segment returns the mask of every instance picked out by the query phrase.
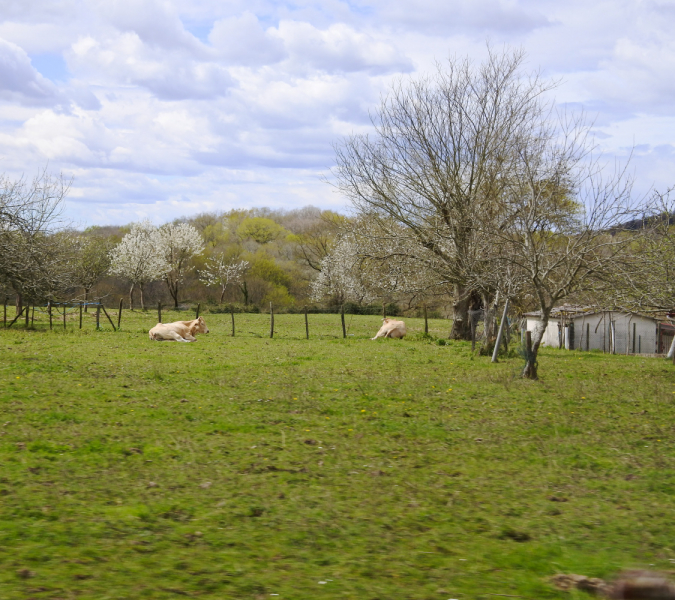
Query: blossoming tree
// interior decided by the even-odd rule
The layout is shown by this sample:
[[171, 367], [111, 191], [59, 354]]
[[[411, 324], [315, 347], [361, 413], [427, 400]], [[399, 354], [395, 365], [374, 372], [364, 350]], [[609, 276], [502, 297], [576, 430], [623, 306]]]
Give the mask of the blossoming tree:
[[123, 237], [121, 241], [110, 253], [111, 264], [110, 273], [126, 278], [131, 282], [129, 297], [130, 307], [133, 311], [133, 293], [136, 286], [140, 289], [141, 309], [144, 309], [143, 288], [146, 283], [162, 278], [168, 271], [170, 267], [163, 254], [158, 251], [160, 244], [158, 229], [148, 220], [132, 224], [130, 232]]
[[165, 224], [157, 230], [158, 250], [166, 266], [163, 276], [176, 308], [178, 307], [179, 288], [190, 266], [190, 259], [204, 250], [204, 242], [196, 228], [187, 223]]
[[222, 304], [225, 292], [229, 284], [236, 284], [240, 282], [244, 273], [248, 267], [249, 263], [245, 260], [237, 261], [230, 261], [226, 259], [224, 254], [222, 253], [207, 260], [206, 267], [200, 273], [200, 280], [208, 286], [219, 286], [221, 292], [219, 302]]

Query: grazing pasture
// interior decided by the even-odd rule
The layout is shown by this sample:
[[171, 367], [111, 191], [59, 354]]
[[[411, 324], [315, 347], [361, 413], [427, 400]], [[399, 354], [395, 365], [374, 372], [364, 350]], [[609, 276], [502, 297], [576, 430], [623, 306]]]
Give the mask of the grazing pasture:
[[[488, 357], [473, 357], [468, 343], [440, 344], [421, 335], [423, 322], [408, 318], [406, 339], [370, 341], [382, 322], [376, 317], [346, 316], [349, 337], [343, 340], [339, 315], [310, 315], [310, 340], [305, 339], [303, 315], [276, 315], [276, 336], [270, 340], [268, 315], [236, 315], [236, 337], [230, 337], [230, 315], [204, 315], [211, 333], [190, 344], [150, 342], [146, 331], [156, 323], [154, 313], [124, 313], [121, 331], [94, 331], [91, 314], [82, 329], [47, 330], [42, 320], [34, 332], [17, 326], [0, 333], [0, 597], [6, 600], [51, 599], [234, 598], [414, 600], [514, 597], [538, 599], [570, 597], [551, 588], [545, 578], [560, 572], [606, 577], [625, 567], [669, 568], [675, 560], [672, 526], [675, 489], [675, 368], [665, 360], [542, 349], [538, 383], [517, 378], [524, 361], [516, 356], [491, 365]], [[449, 321], [430, 321], [430, 334], [446, 337]], [[185, 313], [164, 312], [165, 321], [179, 320]]]

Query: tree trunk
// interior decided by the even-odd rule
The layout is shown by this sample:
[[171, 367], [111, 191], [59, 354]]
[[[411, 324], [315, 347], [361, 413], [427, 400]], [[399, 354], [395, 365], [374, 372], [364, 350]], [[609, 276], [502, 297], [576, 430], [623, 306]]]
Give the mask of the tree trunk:
[[453, 306], [454, 312], [452, 329], [450, 335], [450, 339], [464, 340], [468, 341], [471, 340], [471, 324], [469, 316], [469, 308], [470, 300], [469, 295], [464, 287], [465, 286], [455, 285], [455, 302]]
[[244, 282], [239, 286], [244, 298], [244, 303], [246, 307], [248, 306], [249, 302], [249, 295], [246, 281], [242, 281]]
[[84, 288], [84, 296], [85, 294], [84, 303], [84, 311], [85, 313], [88, 312], [88, 305], [87, 307], [88, 300], [89, 288], [85, 287]]
[[226, 290], [226, 286], [222, 286], [221, 294], [219, 304], [221, 304], [223, 303], [224, 295]]
[[130, 289], [129, 296], [129, 300], [130, 310], [133, 310], [133, 293], [135, 284], [133, 283], [132, 282]]
[[20, 315], [22, 311], [23, 306], [22, 302], [22, 298], [21, 294], [17, 294], [16, 297], [16, 316]]
[[144, 293], [143, 287], [143, 283], [139, 284], [140, 296], [141, 311], [145, 310], [144, 303], [144, 298], [143, 291]]
[[484, 337], [480, 354], [484, 355], [488, 355], [492, 354], [495, 345], [495, 341], [497, 333], [496, 319], [497, 315], [497, 297], [492, 302], [487, 296], [483, 295], [482, 299], [482, 303], [485, 308], [483, 317], [484, 319]]
[[178, 282], [173, 282], [168, 278], [166, 278], [165, 281], [167, 285], [170, 295], [174, 301], [174, 308], [178, 310]]
[[522, 373], [522, 377], [534, 380], [538, 379], [538, 375], [537, 371], [538, 365], [537, 360], [538, 350], [542, 341], [544, 332], [547, 326], [549, 319], [550, 311], [546, 312], [542, 311], [542, 317], [540, 322], [536, 325], [533, 333], [532, 334], [532, 343], [531, 348], [526, 346], [526, 363]]

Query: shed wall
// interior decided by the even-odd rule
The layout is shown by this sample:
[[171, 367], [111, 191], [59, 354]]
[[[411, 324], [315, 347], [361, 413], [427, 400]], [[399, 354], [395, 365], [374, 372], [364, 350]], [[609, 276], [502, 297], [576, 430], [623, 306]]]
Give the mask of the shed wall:
[[[587, 315], [580, 315], [571, 319], [574, 326], [574, 336], [573, 345], [568, 349], [593, 350], [601, 350], [606, 352], [623, 353], [636, 353], [651, 354], [657, 352], [657, 324], [655, 320], [645, 317], [623, 313], [613, 313], [607, 312]], [[542, 345], [556, 348], [560, 347], [559, 324], [558, 320], [550, 320], [542, 340]], [[536, 317], [527, 317], [527, 329], [533, 331], [535, 326], [540, 320]], [[616, 338], [612, 340], [612, 328]]]

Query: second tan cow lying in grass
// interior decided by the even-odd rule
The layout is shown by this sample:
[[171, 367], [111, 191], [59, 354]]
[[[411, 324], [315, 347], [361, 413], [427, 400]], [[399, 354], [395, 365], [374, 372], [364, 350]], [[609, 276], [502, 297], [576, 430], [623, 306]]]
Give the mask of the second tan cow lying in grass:
[[198, 333], [210, 333], [202, 316], [198, 318], [190, 321], [180, 321], [169, 323], [159, 323], [149, 331], [149, 336], [151, 340], [162, 341], [193, 342], [197, 340], [195, 336]]
[[407, 332], [405, 324], [403, 321], [395, 320], [388, 318], [384, 318], [382, 326], [376, 335], [372, 340], [382, 337], [395, 338], [403, 338]]

